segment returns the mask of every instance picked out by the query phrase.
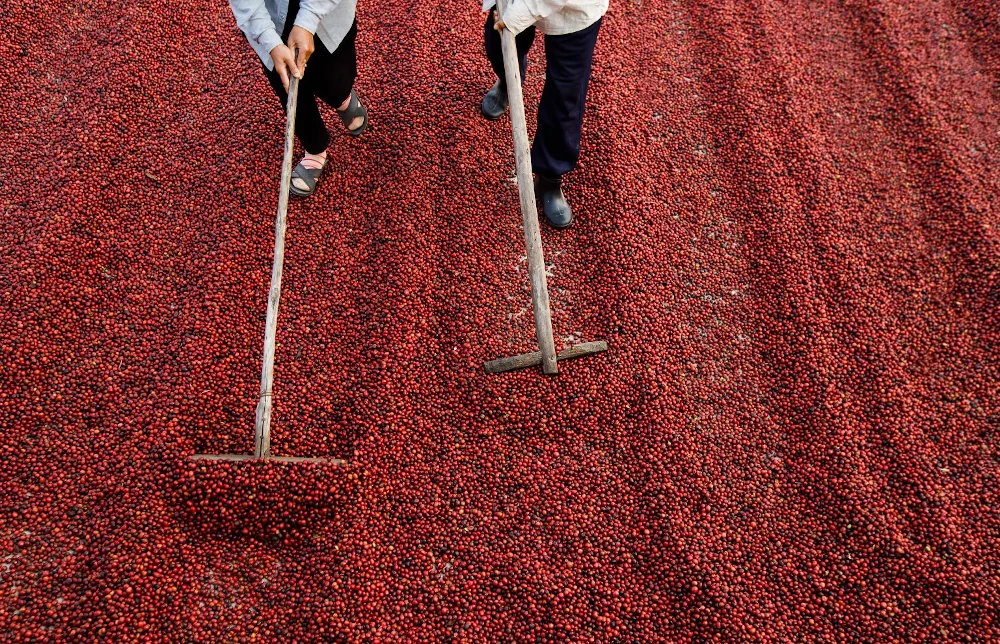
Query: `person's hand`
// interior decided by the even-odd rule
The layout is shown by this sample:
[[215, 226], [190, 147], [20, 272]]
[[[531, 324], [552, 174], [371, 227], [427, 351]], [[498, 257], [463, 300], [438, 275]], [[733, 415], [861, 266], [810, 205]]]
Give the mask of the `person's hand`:
[[506, 27], [505, 23], [499, 17], [495, 9], [494, 9], [493, 13], [494, 17], [494, 29], [498, 32], [502, 32]]
[[297, 51], [298, 57], [295, 62], [303, 74], [307, 61], [315, 49], [313, 34], [301, 27], [296, 26], [291, 29], [287, 44], [289, 49], [294, 52]]
[[291, 76], [301, 78], [300, 68], [296, 64], [295, 58], [291, 49], [287, 46], [282, 44], [275, 47], [270, 51], [270, 55], [274, 64], [274, 67], [282, 81], [286, 92], [288, 91]]

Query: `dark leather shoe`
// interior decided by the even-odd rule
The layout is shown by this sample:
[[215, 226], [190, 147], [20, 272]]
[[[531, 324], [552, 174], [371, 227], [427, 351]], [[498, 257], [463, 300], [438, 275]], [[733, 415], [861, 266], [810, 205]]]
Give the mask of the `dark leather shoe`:
[[542, 202], [544, 215], [549, 224], [557, 229], [565, 229], [573, 222], [572, 211], [561, 190], [561, 178], [554, 179], [538, 176], [535, 182], [536, 198]]
[[505, 85], [498, 79], [494, 85], [487, 93], [483, 99], [481, 107], [483, 115], [490, 120], [497, 120], [507, 111], [509, 103]]

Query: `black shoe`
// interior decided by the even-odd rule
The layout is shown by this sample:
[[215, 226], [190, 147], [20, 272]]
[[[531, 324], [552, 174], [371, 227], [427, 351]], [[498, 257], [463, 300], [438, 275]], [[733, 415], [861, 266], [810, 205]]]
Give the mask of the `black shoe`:
[[561, 178], [554, 179], [538, 176], [535, 181], [536, 199], [542, 202], [544, 215], [549, 224], [557, 229], [565, 229], [573, 222], [572, 211], [562, 192], [561, 185]]
[[497, 120], [507, 111], [509, 103], [506, 88], [504, 83], [498, 79], [494, 85], [487, 93], [483, 99], [481, 107], [483, 115], [490, 120]]

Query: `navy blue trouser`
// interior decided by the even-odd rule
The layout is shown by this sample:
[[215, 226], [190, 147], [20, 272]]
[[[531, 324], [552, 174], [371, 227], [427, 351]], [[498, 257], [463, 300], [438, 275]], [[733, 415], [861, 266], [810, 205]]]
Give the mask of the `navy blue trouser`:
[[[538, 108], [536, 132], [531, 151], [532, 166], [535, 173], [551, 179], [558, 178], [575, 168], [579, 157], [584, 109], [591, 71], [593, 55], [601, 20], [575, 33], [560, 35], [545, 35], [546, 71], [545, 83]], [[485, 27], [485, 51], [494, 71], [501, 80], [505, 79], [500, 35], [494, 28], [493, 11], [489, 11]], [[527, 53], [534, 40], [536, 28], [530, 27], [516, 36], [517, 53], [520, 59], [522, 81], [527, 65]]]

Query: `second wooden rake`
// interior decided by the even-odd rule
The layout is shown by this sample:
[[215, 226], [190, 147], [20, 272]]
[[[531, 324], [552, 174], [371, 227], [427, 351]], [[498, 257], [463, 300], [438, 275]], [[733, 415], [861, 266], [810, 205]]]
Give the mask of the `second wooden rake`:
[[[514, 34], [508, 29], [502, 29], [501, 39], [513, 137], [517, 178], [523, 222], [530, 280], [536, 339], [539, 351], [489, 361], [484, 364], [486, 373], [498, 373], [541, 365], [545, 374], [557, 374], [559, 370], [557, 362], [597, 354], [608, 349], [606, 341], [585, 342], [566, 349], [556, 354], [552, 328], [549, 301], [534, 187], [519, 65]], [[497, 0], [497, 15], [502, 17], [506, 4], [505, 0]]]

